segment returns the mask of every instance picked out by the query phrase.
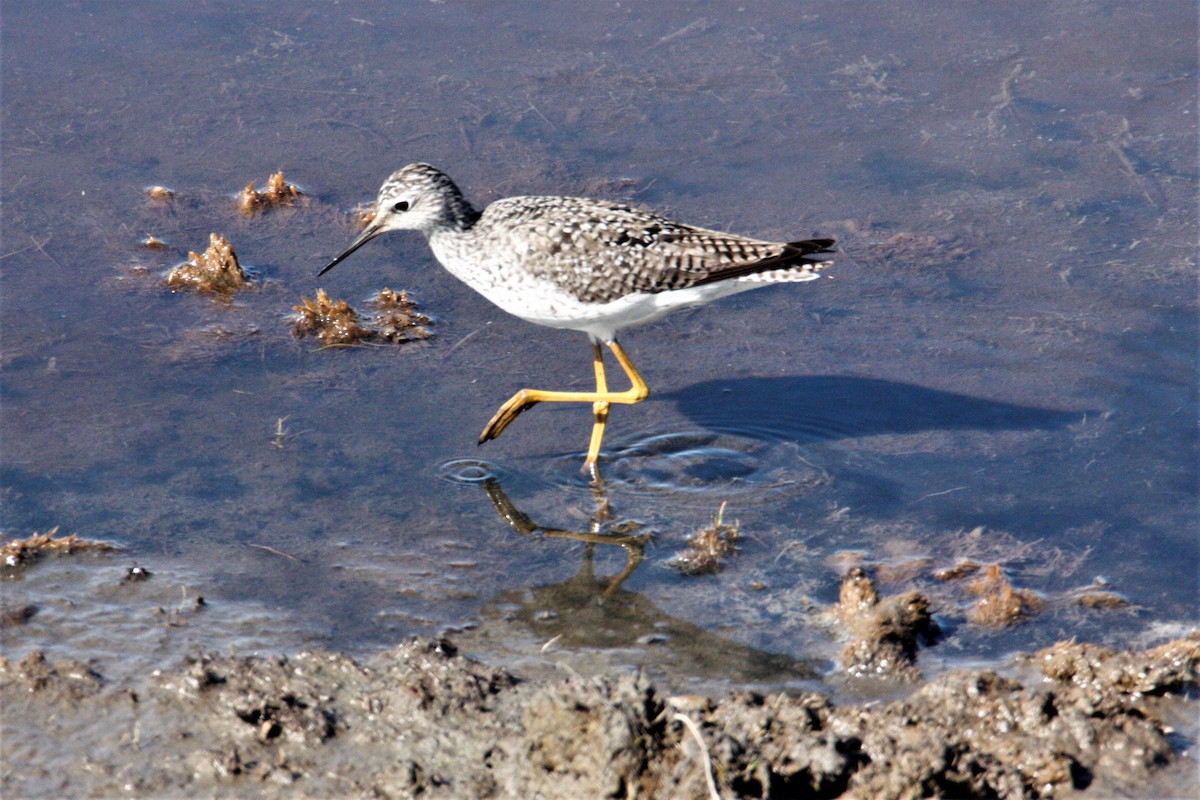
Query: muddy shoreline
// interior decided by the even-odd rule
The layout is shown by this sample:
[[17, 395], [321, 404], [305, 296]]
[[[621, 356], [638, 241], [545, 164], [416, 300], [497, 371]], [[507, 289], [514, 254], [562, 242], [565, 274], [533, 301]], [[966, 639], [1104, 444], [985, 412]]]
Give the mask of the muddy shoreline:
[[[1022, 680], [987, 670], [946, 672], [892, 703], [836, 704], [823, 694], [732, 692], [722, 697], [667, 696], [639, 675], [529, 679], [464, 658], [447, 639], [415, 639], [363, 661], [322, 650], [275, 657], [200, 656], [174, 669], [152, 671], [136, 689], [110, 687], [103, 676], [81, 661], [51, 662], [35, 651], [19, 661], [0, 661], [0, 694], [7, 732], [4, 796], [692, 797], [709, 796], [709, 780], [721, 797], [1056, 797], [1081, 789], [1097, 796], [1132, 794], [1181, 756], [1170, 720], [1185, 712], [1181, 694], [1196, 684], [1200, 668], [1200, 635], [1139, 652], [1119, 652], [1087, 644], [1064, 643], [1029, 656]], [[69, 752], [34, 752], [21, 742], [73, 742]]]
[[[1039, 4], [836, 2], [602, 4], [320, 3], [58, 3], [50, 25], [42, 3], [3, 4], [0, 361], [0, 531], [23, 539], [0, 556], [0, 795], [7, 797], [781, 797], [1196, 797], [1197, 536], [1197, 214], [1196, 4], [1053, 0]], [[653, 389], [648, 402], [613, 411], [605, 441], [605, 497], [578, 478], [591, 410], [543, 405], [480, 450], [477, 436], [501, 402], [522, 387], [571, 390], [594, 382], [586, 339], [513, 320], [440, 267], [421, 236], [392, 235], [326, 279], [316, 274], [350, 240], [386, 174], [416, 160], [446, 168], [477, 206], [511, 195], [573, 195], [624, 202], [711, 228], [770, 239], [837, 238], [838, 260], [820, 281], [728, 298], [631, 331], [622, 343]]]

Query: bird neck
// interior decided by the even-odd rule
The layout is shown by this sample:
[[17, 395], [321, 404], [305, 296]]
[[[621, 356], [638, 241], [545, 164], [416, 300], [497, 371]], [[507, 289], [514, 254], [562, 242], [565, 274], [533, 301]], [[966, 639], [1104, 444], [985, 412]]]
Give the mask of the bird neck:
[[444, 200], [442, 217], [438, 222], [438, 227], [443, 230], [461, 234], [470, 230], [478, 220], [481, 215], [464, 197], [458, 187], [452, 184], [446, 190]]

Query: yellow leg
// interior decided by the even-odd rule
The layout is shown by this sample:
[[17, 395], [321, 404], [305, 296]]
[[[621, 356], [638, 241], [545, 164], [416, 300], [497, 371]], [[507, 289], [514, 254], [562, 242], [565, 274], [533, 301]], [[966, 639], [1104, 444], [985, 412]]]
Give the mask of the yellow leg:
[[[586, 459], [582, 471], [590, 477], [593, 483], [598, 483], [600, 479], [597, 462], [602, 441], [606, 426], [610, 401], [594, 401], [593, 408], [595, 420]], [[594, 368], [597, 394], [606, 394], [608, 391], [602, 350], [598, 341], [593, 343]]]
[[631, 388], [622, 392], [613, 392], [608, 390], [603, 368], [602, 353], [598, 344], [594, 344], [594, 365], [597, 387], [595, 392], [571, 392], [522, 389], [503, 404], [485, 428], [479, 440], [481, 444], [495, 438], [523, 411], [540, 402], [587, 402], [593, 404], [595, 420], [585, 468], [592, 468], [598, 455], [606, 423], [609, 403], [632, 404], [640, 402], [649, 395], [648, 387], [616, 340], [607, 343], [631, 382]]

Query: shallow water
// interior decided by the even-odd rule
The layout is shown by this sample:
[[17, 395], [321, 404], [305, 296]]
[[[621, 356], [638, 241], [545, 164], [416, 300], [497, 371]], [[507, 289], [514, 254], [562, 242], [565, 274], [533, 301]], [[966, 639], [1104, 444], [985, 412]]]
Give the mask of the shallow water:
[[[674, 685], [793, 685], [833, 679], [837, 645], [821, 619], [849, 562], [891, 569], [887, 592], [916, 587], [933, 594], [947, 638], [921, 655], [922, 667], [992, 662], [1069, 637], [1120, 645], [1150, 642], [1196, 624], [1196, 26], [1193, 3], [931, 4], [896, 13], [890, 3], [623, 6], [288, 4], [85, 4], [60, 10], [50, 26], [39, 3], [3, 4], [3, 529], [12, 538], [51, 528], [123, 544], [122, 556], [38, 564], [3, 583], [5, 606], [38, 605], [30, 624], [4, 628], [4, 656], [39, 648], [99, 661], [116, 679], [201, 649], [277, 652], [317, 646], [367, 653], [411, 634], [454, 631], [476, 657], [528, 667], [565, 662], [587, 670], [642, 665]], [[539, 329], [504, 315], [439, 269], [418, 235], [381, 238], [319, 282], [313, 274], [354, 236], [345, 211], [370, 198], [389, 171], [416, 159], [442, 165], [478, 203], [521, 193], [587, 194], [634, 201], [701, 225], [770, 238], [837, 236], [842, 253], [823, 281], [744, 294], [627, 333], [622, 340], [655, 394], [636, 408], [614, 408], [606, 441], [607, 519], [578, 471], [590, 424], [587, 408], [535, 408], [483, 449], [473, 443], [497, 405], [519, 387], [586, 388], [591, 354], [582, 334]], [[414, 346], [325, 349], [290, 336], [290, 308], [321, 286], [356, 305], [383, 286], [408, 289], [435, 320], [435, 339]], [[1007, 631], [982, 630], [964, 621], [962, 592], [932, 583], [927, 573], [965, 557], [1002, 563], [1016, 586], [1042, 593], [1044, 611]], [[160, 273], [205, 245], [209, 231], [223, 232], [261, 281], [230, 304], [164, 290]], [[665, 564], [723, 505], [742, 530], [741, 550], [716, 577], [683, 577]], [[630, 547], [514, 530], [483, 486], [486, 476], [541, 530], [608, 533], [624, 524], [649, 538], [641, 564], [618, 584]], [[233, 209], [232, 193], [280, 168], [310, 194], [311, 203], [246, 220]], [[1122, 610], [1085, 609], [1072, 593], [1097, 585], [1128, 599]], [[146, 200], [151, 183], [177, 191], [169, 207]], [[132, 563], [155, 573], [144, 585], [120, 582]], [[145, 233], [168, 241], [165, 253], [140, 248]], [[1110, 47], [1112, 41], [1156, 42], [1155, 48]]]

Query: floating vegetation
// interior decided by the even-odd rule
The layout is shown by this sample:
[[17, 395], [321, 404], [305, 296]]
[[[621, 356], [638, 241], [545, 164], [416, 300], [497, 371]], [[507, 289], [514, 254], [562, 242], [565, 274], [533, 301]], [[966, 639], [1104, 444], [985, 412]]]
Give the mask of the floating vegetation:
[[388, 288], [384, 288], [369, 302], [375, 309], [372, 320], [374, 330], [379, 338], [395, 343], [400, 343], [430, 338], [433, 334], [424, 326], [431, 323], [430, 318], [419, 311], [418, 306], [403, 289], [398, 293]]
[[986, 567], [978, 578], [965, 587], [978, 598], [967, 614], [968, 620], [975, 624], [988, 627], [1006, 627], [1038, 612], [1042, 607], [1042, 601], [1036, 594], [1028, 590], [1014, 588], [1005, 575], [999, 564], [993, 564]]
[[1087, 591], [1075, 597], [1074, 602], [1078, 605], [1088, 608], [1097, 609], [1113, 609], [1126, 608], [1130, 606], [1129, 600], [1120, 595], [1112, 592], [1100, 591]]
[[237, 196], [237, 203], [239, 211], [246, 216], [251, 216], [270, 207], [285, 204], [292, 204], [303, 196], [303, 192], [296, 186], [286, 182], [282, 171], [270, 175], [268, 179], [264, 190], [260, 192], [256, 189], [255, 182], [251, 181]]
[[175, 196], [175, 191], [159, 185], [146, 187], [144, 192], [150, 200], [161, 203], [167, 203], [173, 200]]
[[982, 565], [969, 559], [963, 559], [953, 566], [935, 571], [932, 576], [935, 580], [942, 581], [953, 581], [958, 580], [978, 572], [982, 567]]
[[368, 302], [375, 310], [364, 319], [344, 300], [332, 301], [323, 289], [318, 289], [315, 301], [302, 297], [302, 304], [294, 307], [297, 313], [292, 332], [298, 337], [315, 336], [325, 345], [345, 345], [366, 341], [384, 341], [398, 344], [430, 338], [433, 334], [424, 326], [431, 323], [430, 318], [419, 311], [417, 305], [404, 290], [398, 292], [385, 288]]
[[202, 254], [189, 252], [188, 261], [172, 269], [167, 278], [168, 287], [176, 291], [185, 289], [228, 296], [249, 284], [249, 277], [240, 265], [229, 241], [217, 233], [211, 233], [209, 248]]
[[374, 338], [375, 332], [361, 324], [361, 317], [343, 300], [332, 301], [323, 289], [318, 289], [315, 301], [302, 296], [301, 304], [294, 307], [297, 317], [293, 325], [293, 334], [301, 339], [310, 335], [317, 337], [326, 346], [345, 345]]
[[83, 539], [74, 534], [67, 536], [58, 536], [59, 527], [57, 526], [44, 533], [35, 533], [24, 539], [14, 539], [0, 547], [0, 556], [7, 567], [25, 566], [45, 554], [70, 554], [78, 552], [106, 552], [120, 549], [112, 544], [93, 540]]
[[148, 234], [140, 241], [141, 247], [148, 249], [154, 249], [159, 250], [168, 249], [169, 245], [164, 241], [152, 235]]
[[736, 552], [737, 548], [736, 543], [741, 539], [739, 527], [736, 522], [732, 525], [726, 524], [723, 519], [727, 502], [722, 502], [711, 526], [700, 530], [689, 538], [687, 547], [667, 563], [683, 574], [690, 575], [715, 574], [720, 568], [722, 560]]

